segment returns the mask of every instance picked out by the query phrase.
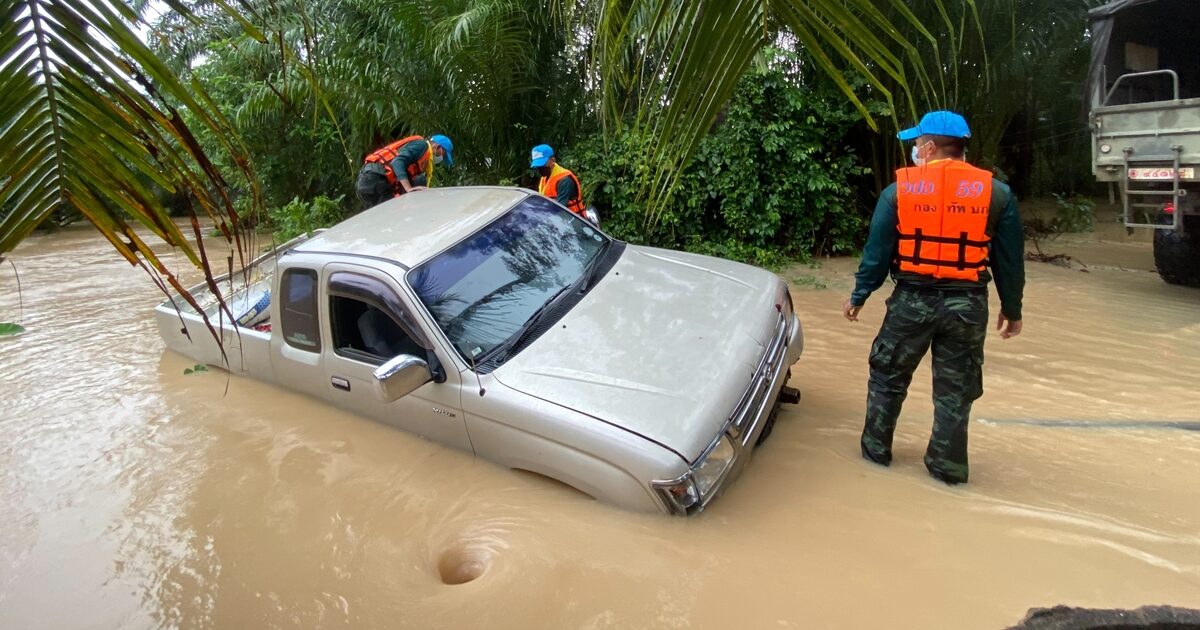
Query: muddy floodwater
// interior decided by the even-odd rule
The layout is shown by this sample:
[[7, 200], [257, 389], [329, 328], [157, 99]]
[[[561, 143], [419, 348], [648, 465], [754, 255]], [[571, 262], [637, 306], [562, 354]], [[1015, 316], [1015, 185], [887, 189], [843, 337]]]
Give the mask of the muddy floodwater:
[[702, 516], [688, 520], [621, 512], [548, 481], [519, 474], [279, 389], [213, 371], [184, 375], [191, 362], [162, 348], [150, 312], [161, 297], [146, 276], [117, 260], [93, 230], [75, 228], [30, 239], [13, 254], [25, 292], [22, 318], [11, 268], [0, 269], [0, 321], [21, 320], [29, 332], [0, 343], [0, 628], [1006, 628], [1032, 607], [1067, 604], [1100, 608], [1166, 604], [1200, 607], [1200, 291], [1168, 286], [1155, 277], [1146, 238], [1111, 235], [1050, 244], [1088, 265], [1087, 270], [1029, 263], [1024, 335], [1011, 341], [988, 337], [984, 399], [977, 403], [971, 430], [971, 484], [950, 489], [927, 478], [921, 460], [932, 414], [928, 362], [919, 370], [898, 430], [893, 467], [874, 467], [858, 457], [868, 349], [883, 314], [883, 294], [872, 298], [857, 325], [839, 316], [856, 261], [834, 260], [787, 269], [808, 342], [791, 382], [805, 394], [801, 405], [788, 408], [744, 475]]

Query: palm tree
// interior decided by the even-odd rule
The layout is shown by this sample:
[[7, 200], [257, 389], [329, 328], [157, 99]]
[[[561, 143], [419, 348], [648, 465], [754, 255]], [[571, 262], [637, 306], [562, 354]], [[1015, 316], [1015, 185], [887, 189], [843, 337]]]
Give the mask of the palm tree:
[[[1023, 149], [1023, 168], [1033, 161], [1032, 142], [1041, 138], [1050, 139], [1048, 149], [1064, 142], [1086, 140], [1082, 85], [1088, 59], [1088, 42], [1085, 30], [1087, 10], [1105, 0], [1004, 0], [941, 7], [931, 3], [912, 3], [911, 11], [922, 24], [940, 25], [940, 30], [949, 34], [944, 43], [948, 58], [941, 60], [923, 54], [905, 60], [910, 75], [924, 72], [936, 76], [941, 89], [921, 91], [911, 104], [898, 102], [897, 115], [903, 123], [912, 122], [929, 109], [952, 109], [969, 115], [973, 134], [970, 146], [972, 161], [986, 168], [997, 168], [1002, 162], [1000, 152], [1003, 139], [1015, 130], [1020, 136], [1008, 136], [1007, 148]], [[882, 188], [904, 157], [892, 139], [878, 136], [863, 140], [871, 145], [877, 184]], [[920, 41], [921, 34], [906, 24], [899, 29], [904, 37]], [[884, 14], [894, 21], [903, 21], [898, 9], [887, 8]], [[959, 33], [950, 24], [973, 24], [971, 32]], [[1055, 162], [1074, 154], [1070, 149], [1052, 153]], [[1037, 116], [1049, 114], [1054, 120], [1037, 121]], [[898, 85], [885, 78], [888, 89], [899, 89]]]
[[[846, 72], [862, 75], [876, 98], [913, 104], [915, 94], [940, 94], [944, 85], [927, 74], [928, 63], [940, 67], [939, 41], [901, 0], [424, 0], [396, 3], [379, 0], [313, 1], [168, 1], [173, 13], [158, 23], [153, 50], [137, 36], [144, 24], [136, 11], [120, 0], [4, 0], [0, 33], [0, 167], [0, 257], [58, 208], [75, 207], [130, 263], [144, 268], [165, 291], [169, 287], [190, 300], [172, 272], [133, 228], [135, 224], [183, 252], [216, 290], [197, 218], [207, 216], [220, 226], [223, 238], [242, 249], [229, 177], [246, 187], [251, 208], [258, 208], [259, 192], [241, 137], [192, 73], [195, 60], [218, 41], [234, 54], [252, 55], [269, 65], [258, 98], [232, 112], [243, 124], [304, 101], [306, 115], [326, 115], [335, 125], [351, 171], [360, 152], [402, 120], [456, 124], [482, 146], [479, 154], [499, 162], [524, 151], [533, 136], [512, 119], [544, 104], [552, 55], [578, 51], [581, 62], [569, 65], [580, 88], [576, 113], [590, 109], [614, 129], [628, 120], [654, 138], [645, 191], [651, 207], [671, 187], [758, 52], [786, 34], [808, 50], [816, 71], [827, 73], [874, 127], [878, 125], [846, 78]], [[194, 244], [177, 228], [156, 192], [160, 189], [184, 193]], [[445, 93], [455, 95], [448, 113], [437, 109]], [[968, 27], [947, 22], [960, 41]], [[943, 0], [930, 1], [944, 13]]]
[[[636, 112], [636, 125], [649, 132], [657, 149], [648, 158], [654, 162], [646, 189], [654, 214], [654, 199], [664, 197], [729, 99], [740, 77], [762, 49], [786, 34], [808, 52], [816, 71], [825, 73], [857, 108], [873, 130], [879, 125], [847, 78], [853, 74], [864, 78], [877, 100], [905, 105], [911, 110], [918, 94], [939, 101], [945, 85], [927, 71], [928, 64], [937, 67], [944, 63], [940, 39], [934, 36], [903, 0], [735, 0], [679, 3], [668, 0], [597, 0], [594, 4], [596, 66], [604, 92], [604, 111], [610, 120], [619, 120], [632, 107]], [[966, 37], [971, 22], [951, 23], [948, 19], [943, 25], [954, 42]], [[929, 0], [928, 5], [946, 14], [943, 0]], [[975, 12], [975, 0], [962, 0], [966, 11]]]

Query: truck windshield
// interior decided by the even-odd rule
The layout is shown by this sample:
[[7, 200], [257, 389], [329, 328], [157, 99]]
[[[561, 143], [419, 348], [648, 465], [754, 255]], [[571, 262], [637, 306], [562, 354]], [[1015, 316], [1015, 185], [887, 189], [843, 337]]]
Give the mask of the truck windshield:
[[462, 356], [469, 361], [481, 361], [519, 334], [526, 323], [549, 301], [568, 287], [580, 281], [592, 260], [600, 255], [610, 240], [588, 223], [541, 196], [530, 196], [507, 213], [464, 241], [417, 267], [409, 275], [410, 281], [420, 299]]

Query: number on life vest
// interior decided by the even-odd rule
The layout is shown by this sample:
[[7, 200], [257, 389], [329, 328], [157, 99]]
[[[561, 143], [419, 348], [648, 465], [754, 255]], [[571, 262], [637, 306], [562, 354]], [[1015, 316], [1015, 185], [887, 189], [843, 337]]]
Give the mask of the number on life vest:
[[984, 184], [981, 182], [964, 182], [959, 183], [956, 191], [955, 196], [959, 198], [975, 198], [980, 197], [984, 189]]

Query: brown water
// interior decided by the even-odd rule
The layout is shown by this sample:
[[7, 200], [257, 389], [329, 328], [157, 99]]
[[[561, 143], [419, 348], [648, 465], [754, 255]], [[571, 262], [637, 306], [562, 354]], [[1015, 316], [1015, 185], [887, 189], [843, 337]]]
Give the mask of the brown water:
[[[858, 457], [868, 347], [883, 313], [882, 295], [872, 299], [858, 325], [839, 318], [853, 260], [789, 270], [809, 343], [792, 382], [806, 395], [801, 405], [789, 409], [744, 476], [701, 517], [689, 520], [624, 513], [541, 479], [513, 473], [279, 389], [213, 372], [183, 375], [190, 361], [162, 350], [150, 314], [160, 296], [144, 276], [115, 259], [93, 231], [75, 229], [29, 240], [14, 256], [23, 279], [25, 336], [0, 342], [0, 628], [860, 628], [1004, 628], [1033, 607], [1060, 604], [1113, 607], [1165, 604], [1200, 606], [1200, 432], [1137, 423], [1200, 420], [1200, 291], [1166, 286], [1152, 274], [1145, 241], [1062, 243], [1093, 269], [1088, 273], [1047, 265], [1030, 265], [1025, 335], [1010, 341], [989, 337], [985, 397], [977, 404], [972, 433], [972, 484], [952, 489], [929, 480], [921, 463], [931, 410], [928, 366], [919, 371], [897, 436], [896, 461], [889, 470], [869, 465]], [[0, 321], [18, 316], [11, 270], [0, 270]], [[1039, 427], [1009, 421], [1087, 421], [1084, 427]]]

